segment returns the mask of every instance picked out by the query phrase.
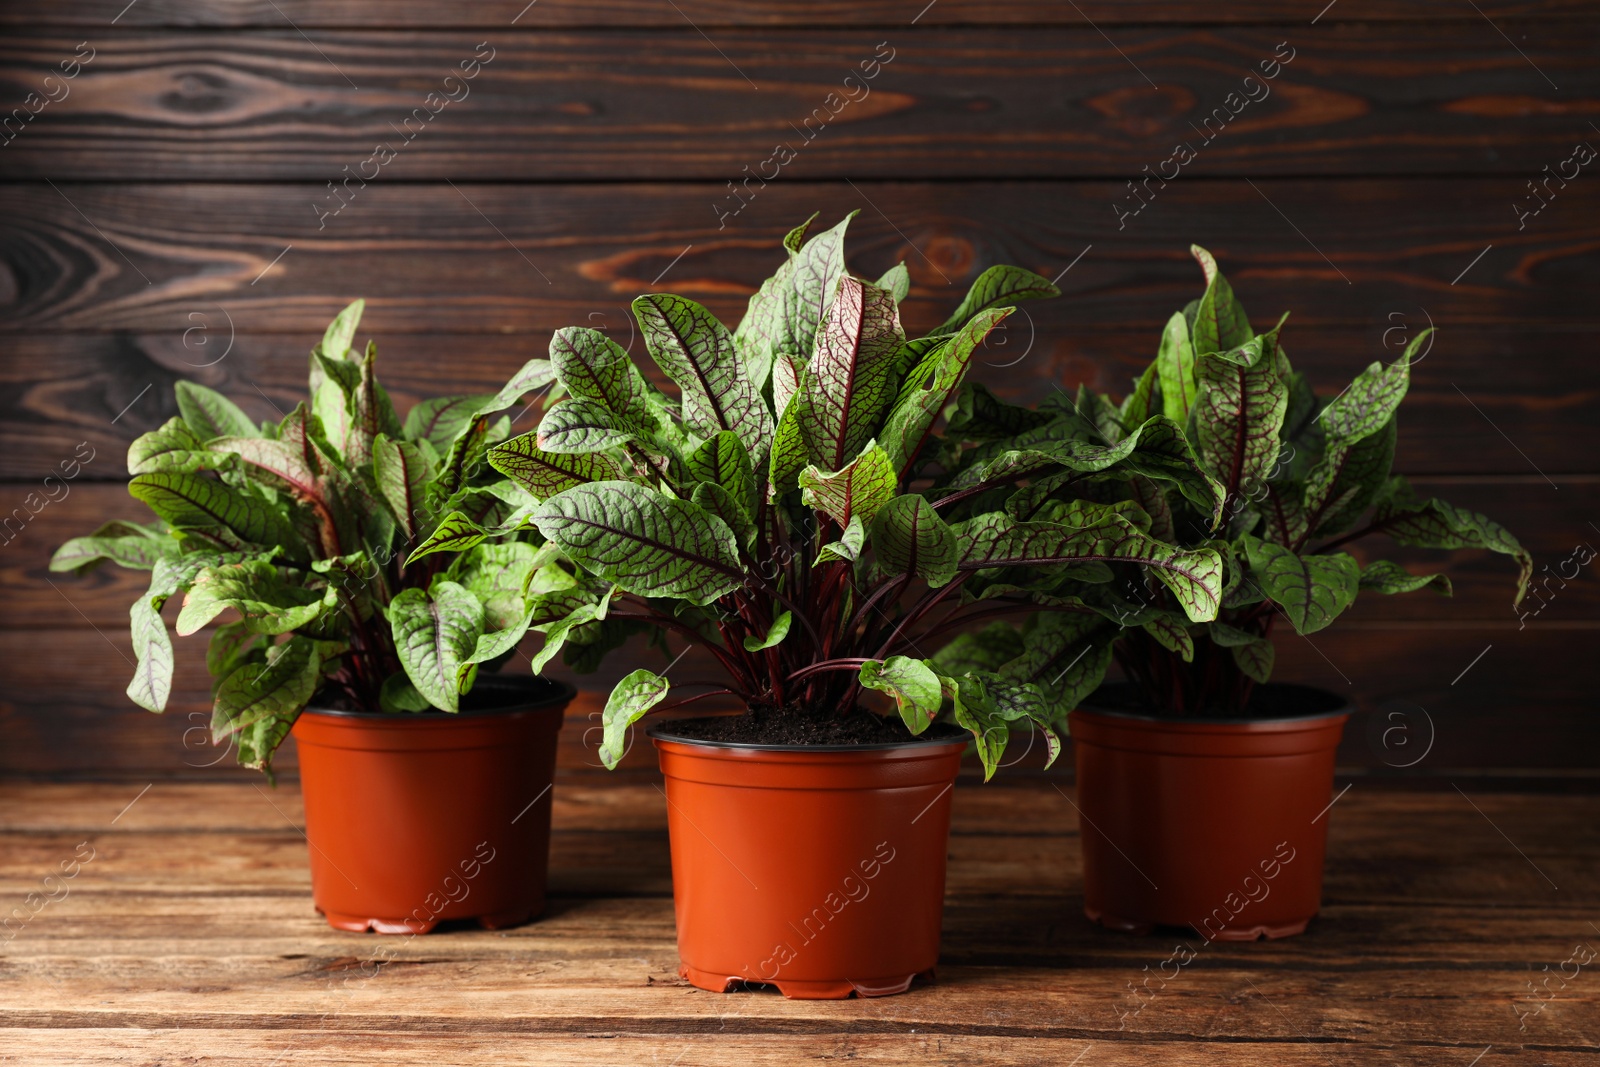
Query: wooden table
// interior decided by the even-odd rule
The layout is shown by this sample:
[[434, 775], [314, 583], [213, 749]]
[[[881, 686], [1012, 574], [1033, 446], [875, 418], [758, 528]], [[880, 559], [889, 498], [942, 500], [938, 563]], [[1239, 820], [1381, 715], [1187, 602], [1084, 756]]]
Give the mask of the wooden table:
[[[777, 1065], [808, 1061], [939, 1064], [1147, 1064], [1415, 1065], [1600, 1064], [1600, 961], [1570, 964], [1576, 946], [1600, 946], [1600, 797], [1457, 792], [1393, 793], [1362, 780], [1333, 807], [1325, 911], [1305, 936], [1274, 943], [1206, 944], [1192, 934], [1141, 938], [1106, 933], [1082, 919], [1076, 813], [1048, 781], [958, 788], [939, 982], [890, 999], [793, 1002], [767, 991], [720, 995], [694, 990], [678, 978], [662, 798], [649, 781], [579, 778], [557, 787], [551, 905], [544, 919], [513, 931], [453, 931], [399, 941], [332, 931], [312, 911], [297, 787], [249, 784], [0, 784], [0, 889], [10, 909], [74, 854], [94, 856], [0, 951], [0, 1062], [8, 1064], [509, 1064]], [[1197, 958], [1146, 997], [1132, 993], [1184, 941]], [[1549, 1001], [1529, 999], [1529, 982], [1548, 981]], [[391, 963], [369, 964], [380, 945], [397, 949]]]

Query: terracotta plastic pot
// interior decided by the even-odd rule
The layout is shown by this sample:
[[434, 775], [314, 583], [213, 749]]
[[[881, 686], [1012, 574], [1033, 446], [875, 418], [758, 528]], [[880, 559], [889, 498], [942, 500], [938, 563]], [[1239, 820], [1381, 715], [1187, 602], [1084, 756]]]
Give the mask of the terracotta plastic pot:
[[706, 742], [673, 737], [667, 722], [650, 729], [665, 777], [681, 976], [699, 988], [726, 993], [747, 983], [773, 984], [787, 997], [817, 1000], [904, 992], [918, 975], [930, 976], [938, 958], [952, 789], [966, 742], [961, 738], [867, 746], [778, 746]]
[[443, 919], [473, 919], [488, 929], [520, 924], [542, 911], [544, 906], [555, 751], [563, 710], [574, 694], [572, 687], [537, 677], [481, 676], [458, 713], [386, 714], [308, 708], [295, 723], [315, 907], [335, 929], [388, 933], [426, 933]]
[[[1156, 926], [1189, 926], [1210, 940], [1250, 940], [1299, 934], [1319, 911], [1335, 753], [1349, 709], [1337, 696], [1302, 686], [1269, 685], [1275, 704], [1303, 711], [1298, 716], [1247, 720], [1175, 719], [1106, 710], [1093, 699], [1070, 715], [1069, 725], [1075, 748], [1084, 874], [1085, 913], [1092, 920], [1113, 929], [1147, 934]], [[1118, 687], [1105, 687], [1097, 696], [1111, 704]]]

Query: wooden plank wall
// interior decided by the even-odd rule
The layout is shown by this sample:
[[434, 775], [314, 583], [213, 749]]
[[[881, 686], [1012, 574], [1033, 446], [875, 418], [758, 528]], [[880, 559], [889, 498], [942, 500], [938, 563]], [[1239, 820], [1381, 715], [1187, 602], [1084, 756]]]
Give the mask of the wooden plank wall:
[[[1058, 279], [1067, 296], [1019, 318], [979, 371], [998, 391], [1025, 398], [1084, 382], [1120, 392], [1154, 347], [1164, 317], [1199, 291], [1189, 241], [1216, 251], [1257, 322], [1292, 309], [1285, 340], [1298, 366], [1327, 392], [1431, 322], [1438, 340], [1415, 374], [1398, 463], [1424, 489], [1501, 518], [1526, 541], [1546, 582], [1536, 617], [1511, 612], [1509, 566], [1469, 552], [1448, 563], [1457, 597], [1361, 604], [1338, 630], [1282, 643], [1280, 674], [1349, 692], [1374, 719], [1353, 723], [1342, 758], [1347, 767], [1441, 782], [1466, 774], [1583, 781], [1599, 768], [1593, 695], [1600, 584], [1588, 566], [1571, 578], [1574, 546], [1600, 541], [1596, 278], [1600, 275], [1600, 175], [1567, 162], [1580, 142], [1600, 147], [1600, 16], [1579, 0], [1199, 4], [1188, 0], [809, 2], [496, 0], [480, 3], [277, 0], [46, 0], [0, 6], [0, 352], [0, 515], [21, 516], [0, 545], [0, 773], [69, 777], [233, 774], [197, 744], [207, 696], [199, 647], [181, 645], [178, 696], [164, 719], [126, 702], [128, 576], [50, 577], [44, 567], [52, 545], [109, 517], [138, 515], [119, 487], [127, 442], [175, 413], [172, 382], [189, 375], [230, 393], [258, 418], [291, 406], [302, 387], [306, 352], [332, 313], [359, 295], [396, 400], [493, 386], [565, 324], [594, 324], [628, 340], [627, 301], [643, 290], [681, 291], [731, 319], [775, 261], [778, 236], [816, 209], [829, 219], [857, 209], [853, 268], [869, 277], [904, 259], [915, 283], [905, 314], [913, 327], [934, 324], [984, 266], [1011, 260]], [[583, 730], [630, 654], [584, 685], [562, 760], [574, 772], [592, 763]], [[43, 478], [75, 456], [88, 458], [62, 498], [43, 505]], [[1144, 183], [1182, 141], [1195, 153], [1174, 179]], [[1253, 96], [1223, 128], [1203, 122]]]

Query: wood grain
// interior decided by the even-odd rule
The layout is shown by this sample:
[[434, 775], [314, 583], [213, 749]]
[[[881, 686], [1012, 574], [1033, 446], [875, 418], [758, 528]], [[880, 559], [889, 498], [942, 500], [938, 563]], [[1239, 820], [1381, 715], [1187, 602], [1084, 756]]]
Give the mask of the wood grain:
[[[728, 30], [713, 41], [696, 33], [318, 32], [304, 37], [287, 26], [264, 32], [123, 33], [94, 41], [94, 60], [5, 149], [10, 177], [55, 180], [341, 180], [349, 174], [380, 180], [712, 180], [772, 179], [1134, 178], [1187, 142], [1200, 154], [1183, 176], [1497, 173], [1524, 180], [1570, 155], [1591, 133], [1582, 116], [1600, 111], [1600, 28], [1507, 23], [1525, 58], [1480, 22], [1437, 25], [1423, 36], [1407, 25], [1122, 30], [1114, 44], [1079, 18], [1076, 26], [1033, 30], [1019, 51], [1014, 29]], [[0, 65], [19, 100], [77, 50], [78, 36], [27, 34], [0, 46]], [[380, 143], [398, 156], [390, 163], [368, 161]]]
[[[94, 456], [77, 477], [85, 481], [123, 478], [128, 443], [176, 414], [173, 386], [180, 378], [196, 379], [234, 398], [253, 418], [278, 420], [302, 398], [307, 353], [321, 332], [257, 334], [230, 330], [226, 304], [199, 304], [185, 332], [16, 336], [0, 369], [0, 481], [38, 482], [87, 443]], [[1415, 367], [1403, 412], [1398, 468], [1411, 474], [1489, 474], [1533, 477], [1548, 489], [1538, 471], [1564, 485], [1566, 475], [1595, 473], [1600, 452], [1600, 425], [1591, 415], [1600, 400], [1600, 379], [1575, 373], [1567, 358], [1545, 358], [1545, 353], [1574, 352], [1600, 344], [1600, 328], [1555, 329], [1508, 325], [1462, 329], [1441, 322], [1433, 349]], [[973, 364], [972, 378], [1021, 403], [1057, 386], [1073, 396], [1081, 383], [1098, 392], [1124, 395], [1153, 353], [1160, 323], [1084, 329], [1075, 299], [1030, 305], [990, 340]], [[402, 412], [422, 397], [495, 391], [526, 359], [546, 354], [545, 334], [416, 334], [396, 331], [389, 309], [373, 309], [361, 332], [379, 343], [379, 372]], [[1295, 365], [1327, 396], [1335, 395], [1372, 360], [1391, 360], [1429, 317], [1421, 307], [1373, 314], [1361, 325], [1302, 327], [1295, 314], [1283, 335]], [[589, 314], [573, 309], [567, 322], [601, 328], [631, 348], [642, 366], [669, 389], [644, 351], [623, 301]], [[541, 412], [537, 408], [518, 417], [515, 430], [532, 429]]]
[[[0, 891], [20, 897], [82, 840], [97, 850], [62, 900], [48, 906], [8, 944], [0, 978], [0, 1022], [8, 1054], [24, 1063], [191, 1057], [259, 1064], [280, 1057], [369, 1064], [423, 1057], [434, 1063], [779, 1063], [847, 1058], [876, 1063], [1151, 1063], [1464, 1063], [1482, 1052], [1505, 1064], [1588, 1064], [1599, 995], [1579, 975], [1520, 1030], [1515, 1012], [1529, 975], [1596, 940], [1586, 921], [1598, 903], [1600, 797], [1410, 795], [1355, 789], [1332, 809], [1323, 913], [1304, 936], [1276, 942], [1208, 945], [1188, 934], [1146, 939], [1108, 933], [1082, 919], [1075, 817], [1067, 799], [1044, 784], [956, 788], [939, 981], [885, 1001], [803, 1002], [753, 992], [721, 996], [691, 990], [677, 976], [662, 804], [652, 787], [559, 786], [554, 815], [551, 908], [540, 921], [508, 931], [446, 930], [418, 939], [380, 939], [332, 932], [312, 911], [293, 788], [270, 803], [250, 786], [157, 784], [112, 825], [133, 791], [128, 786], [38, 786], [0, 783]], [[1178, 942], [1187, 942], [1197, 958], [1143, 1006], [1132, 992]]]
[[136, 331], [182, 333], [221, 305], [242, 333], [289, 332], [313, 339], [348, 301], [362, 295], [384, 333], [533, 333], [540, 344], [554, 328], [617, 313], [643, 291], [677, 291], [733, 320], [759, 280], [775, 270], [782, 233], [820, 208], [829, 219], [862, 209], [854, 228], [852, 269], [871, 278], [903, 259], [914, 282], [904, 314], [912, 330], [938, 324], [982, 268], [1005, 260], [1061, 279], [1063, 321], [1081, 328], [1140, 326], [1148, 337], [1202, 288], [1187, 242], [1210, 247], [1257, 319], [1292, 309], [1294, 330], [1382, 321], [1391, 313], [1465, 327], [1524, 324], [1592, 331], [1588, 281], [1600, 264], [1600, 183], [1572, 187], [1519, 233], [1511, 206], [1522, 184], [1511, 179], [1176, 180], [1119, 231], [1113, 203], [1129, 194], [1120, 182], [928, 183], [772, 183], [720, 232], [713, 206], [726, 190], [705, 184], [510, 186], [370, 185], [319, 233], [313, 204], [327, 190], [301, 184], [0, 186], [0, 286], [7, 333]]
[[[148, 0], [130, 6], [118, 0], [48, 0], [25, 8], [0, 6], [0, 23], [26, 25], [255, 27], [280, 30], [288, 24], [306, 27], [420, 28], [505, 27], [645, 26], [688, 32], [694, 27], [767, 26], [1046, 25], [1174, 23], [1195, 25], [1283, 21], [1291, 13], [1269, 0], [1244, 0], [1228, 4], [1195, 5], [1187, 0], [1088, 0], [1073, 7], [1045, 0], [1025, 0], [1001, 5], [975, 0], [943, 0], [927, 5], [896, 0], [755, 0], [683, 0], [667, 7], [649, 0], [539, 0], [496, 0], [449, 8], [424, 0]], [[1477, 21], [1481, 15], [1448, 0], [1344, 0], [1319, 14], [1310, 8], [1292, 13], [1323, 25], [1378, 21]], [[1478, 5], [1484, 19], [1571, 19], [1592, 13], [1583, 0], [1488, 0]]]
[[[1347, 727], [1339, 763], [1346, 768], [1447, 788], [1451, 778], [1491, 767], [1498, 774], [1591, 780], [1600, 733], [1587, 689], [1573, 682], [1591, 670], [1595, 623], [1533, 620], [1523, 631], [1512, 618], [1501, 624], [1481, 622], [1353, 623], [1307, 638], [1281, 638], [1275, 678], [1321, 686], [1350, 698], [1362, 711]], [[132, 705], [122, 693], [133, 670], [126, 625], [114, 629], [0, 630], [0, 729], [8, 739], [0, 754], [0, 773], [57, 778], [236, 778], [240, 775], [229, 754], [205, 744], [211, 697], [200, 645], [194, 638], [178, 645], [174, 692], [165, 715], [155, 716]], [[620, 650], [593, 676], [572, 676], [559, 667], [551, 672], [580, 684], [580, 694], [568, 711], [557, 764], [574, 773], [598, 773], [596, 718], [613, 683], [632, 668], [663, 666], [660, 654], [636, 642]], [[640, 736], [622, 764], [640, 773], [652, 773], [655, 754]], [[1020, 738], [1013, 752], [1020, 773], [1039, 768], [1042, 755]], [[683, 664], [684, 677], [715, 677], [715, 670], [688, 657]], [[1067, 774], [1072, 760], [1063, 758], [1053, 773]], [[284, 772], [293, 773], [292, 753], [286, 752]]]

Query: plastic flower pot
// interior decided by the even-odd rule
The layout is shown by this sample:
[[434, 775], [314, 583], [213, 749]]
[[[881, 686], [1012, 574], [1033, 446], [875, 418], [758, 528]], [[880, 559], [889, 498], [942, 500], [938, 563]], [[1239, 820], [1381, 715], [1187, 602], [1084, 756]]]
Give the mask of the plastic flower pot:
[[1333, 694], [1301, 686], [1269, 685], [1271, 704], [1292, 713], [1266, 719], [1209, 719], [1158, 717], [1113, 710], [1122, 687], [1106, 686], [1068, 719], [1075, 749], [1083, 857], [1085, 913], [1093, 921], [1117, 930], [1147, 934], [1158, 926], [1189, 926], [1208, 939], [1234, 941], [1300, 934], [1319, 910], [1335, 753], [1350, 708]]
[[544, 908], [556, 742], [565, 707], [575, 693], [570, 686], [540, 678], [483, 675], [455, 713], [390, 714], [307, 708], [295, 723], [315, 907], [335, 929], [387, 933], [426, 933], [442, 920], [471, 919], [490, 929], [520, 924]]
[[681, 976], [699, 988], [725, 993], [749, 983], [773, 984], [787, 997], [813, 1000], [903, 993], [917, 976], [932, 976], [939, 949], [952, 790], [967, 739], [960, 737], [885, 745], [787, 746], [711, 742], [673, 737], [669, 721], [650, 729], [665, 778]]

